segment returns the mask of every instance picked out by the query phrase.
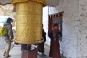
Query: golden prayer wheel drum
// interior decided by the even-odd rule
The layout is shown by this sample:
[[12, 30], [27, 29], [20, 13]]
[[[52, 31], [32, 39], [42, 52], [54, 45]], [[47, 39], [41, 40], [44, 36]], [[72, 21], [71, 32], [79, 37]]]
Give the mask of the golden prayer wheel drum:
[[16, 33], [16, 37], [15, 41], [16, 43], [25, 44], [36, 44], [41, 42], [42, 34], [42, 11], [43, 5], [40, 3], [32, 1], [27, 1], [29, 2], [17, 3], [16, 6], [16, 15], [17, 13], [16, 18], [16, 28], [17, 26], [16, 31], [17, 29]]

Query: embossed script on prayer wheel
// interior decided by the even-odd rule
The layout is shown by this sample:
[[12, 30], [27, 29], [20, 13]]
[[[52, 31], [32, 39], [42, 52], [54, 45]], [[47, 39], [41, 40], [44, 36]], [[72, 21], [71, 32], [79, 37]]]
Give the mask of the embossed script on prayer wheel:
[[17, 29], [16, 33], [16, 37], [15, 41], [16, 43], [25, 44], [36, 44], [41, 42], [42, 34], [42, 11], [43, 5], [40, 3], [33, 1], [27, 1], [29, 2], [17, 3], [16, 6], [16, 15], [17, 13], [16, 18], [16, 28], [17, 26], [16, 31]]

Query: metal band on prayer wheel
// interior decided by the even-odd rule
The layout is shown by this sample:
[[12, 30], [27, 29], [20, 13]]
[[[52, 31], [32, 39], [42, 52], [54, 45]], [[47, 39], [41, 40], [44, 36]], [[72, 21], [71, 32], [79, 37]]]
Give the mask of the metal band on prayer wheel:
[[41, 37], [42, 39], [42, 12], [43, 4], [33, 1], [27, 1], [29, 2], [17, 3], [16, 6], [16, 37], [15, 41], [16, 43], [25, 44], [36, 44], [42, 42]]

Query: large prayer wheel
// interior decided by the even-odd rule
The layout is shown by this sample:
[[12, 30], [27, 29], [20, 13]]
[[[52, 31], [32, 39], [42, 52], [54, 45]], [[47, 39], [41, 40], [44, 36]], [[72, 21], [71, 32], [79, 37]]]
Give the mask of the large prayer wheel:
[[16, 43], [25, 44], [36, 44], [42, 42], [41, 37], [42, 39], [42, 15], [43, 13], [42, 12], [43, 6], [47, 5], [46, 4], [44, 0], [13, 0], [13, 4], [15, 5], [16, 9], [16, 37], [15, 41]]

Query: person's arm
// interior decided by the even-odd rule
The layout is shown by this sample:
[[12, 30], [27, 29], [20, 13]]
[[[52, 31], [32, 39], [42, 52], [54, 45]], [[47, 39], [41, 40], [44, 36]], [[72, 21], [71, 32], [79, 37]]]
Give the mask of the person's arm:
[[53, 39], [52, 31], [50, 31], [48, 35], [50, 39]]
[[60, 37], [62, 37], [62, 33], [60, 31], [59, 33]]

